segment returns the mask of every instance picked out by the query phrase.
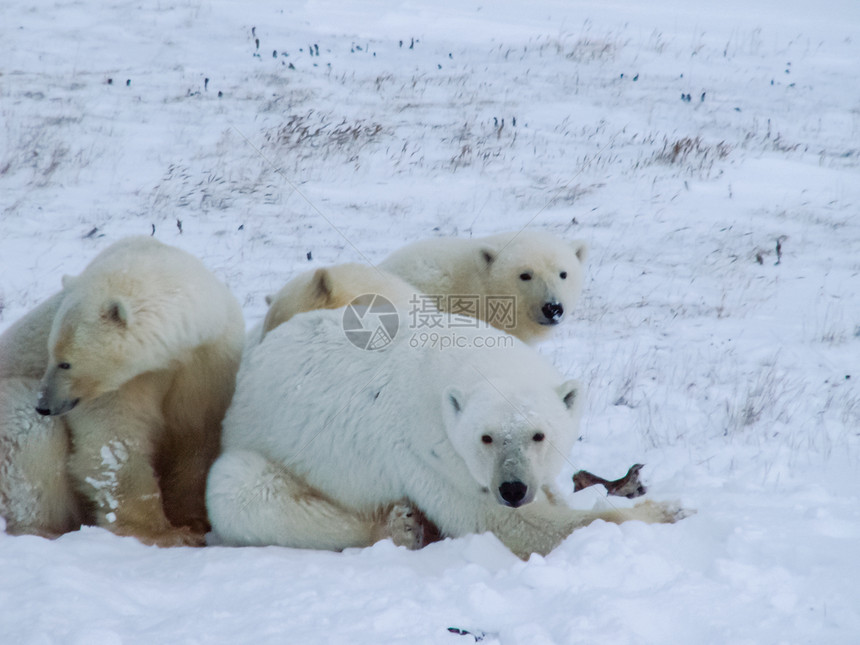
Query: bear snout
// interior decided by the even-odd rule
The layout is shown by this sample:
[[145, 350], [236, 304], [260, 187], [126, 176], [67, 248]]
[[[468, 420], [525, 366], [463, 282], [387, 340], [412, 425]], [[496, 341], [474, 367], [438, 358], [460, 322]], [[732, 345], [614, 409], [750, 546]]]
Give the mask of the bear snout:
[[527, 485], [520, 481], [510, 481], [502, 483], [499, 487], [499, 493], [503, 501], [508, 505], [515, 508], [524, 504], [528, 490]]
[[48, 401], [49, 397], [43, 389], [39, 394], [35, 408], [35, 411], [42, 416], [58, 416], [70, 411], [79, 403], [80, 399], [66, 400], [59, 403], [59, 405], [53, 405]]
[[564, 313], [564, 309], [562, 304], [558, 302], [547, 302], [542, 307], [541, 311], [546, 320], [546, 324], [552, 324], [550, 325], [558, 324], [561, 320]]
[[45, 390], [41, 389], [38, 394], [38, 398], [36, 404], [35, 409], [38, 414], [42, 416], [51, 416], [51, 411], [50, 406], [47, 400], [47, 395]]

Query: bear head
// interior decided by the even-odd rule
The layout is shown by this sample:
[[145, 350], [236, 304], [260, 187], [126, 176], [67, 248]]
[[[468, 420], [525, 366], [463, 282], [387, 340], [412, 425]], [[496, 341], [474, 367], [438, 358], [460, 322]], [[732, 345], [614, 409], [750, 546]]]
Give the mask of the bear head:
[[41, 415], [61, 415], [71, 410], [81, 401], [87, 401], [117, 389], [138, 374], [158, 368], [165, 345], [159, 337], [159, 327], [144, 324], [155, 312], [142, 308], [133, 298], [126, 296], [128, 288], [116, 289], [110, 285], [118, 280], [128, 281], [127, 276], [115, 276], [116, 279], [97, 282], [64, 276], [63, 280], [64, 294], [63, 301], [54, 318], [48, 340], [49, 360], [40, 384], [36, 409]]
[[581, 407], [581, 386], [578, 381], [570, 380], [554, 388], [532, 389], [515, 393], [504, 392], [497, 386], [488, 383], [467, 394], [455, 387], [448, 387], [443, 394], [443, 420], [448, 437], [457, 452], [464, 460], [471, 475], [480, 486], [491, 493], [499, 504], [515, 508], [531, 502], [541, 487], [553, 484], [578, 436], [578, 423]]
[[533, 327], [531, 335], [542, 335], [561, 322], [577, 301], [582, 291], [583, 275], [583, 265], [587, 256], [587, 246], [582, 240], [565, 241], [544, 233], [523, 231], [506, 243], [480, 248], [481, 259], [488, 273], [489, 295], [513, 293], [516, 299], [516, 327]]

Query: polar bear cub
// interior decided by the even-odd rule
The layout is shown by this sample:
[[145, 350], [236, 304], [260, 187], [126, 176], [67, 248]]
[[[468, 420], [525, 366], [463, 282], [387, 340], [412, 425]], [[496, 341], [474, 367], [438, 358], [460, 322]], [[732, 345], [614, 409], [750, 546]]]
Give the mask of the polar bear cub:
[[[566, 318], [581, 294], [583, 279], [583, 266], [587, 256], [587, 245], [581, 240], [565, 241], [545, 232], [520, 231], [473, 239], [443, 238], [428, 239], [405, 246], [392, 254], [380, 264], [381, 268], [400, 277], [417, 288], [422, 293], [435, 298], [439, 308], [449, 312], [468, 303], [469, 311], [462, 311], [516, 336], [527, 343], [535, 343], [548, 337], [554, 328]], [[477, 304], [477, 311], [470, 311]]]
[[202, 544], [208, 525], [204, 500], [206, 474], [220, 447], [220, 424], [232, 396], [243, 343], [244, 327], [240, 306], [228, 289], [193, 256], [148, 237], [133, 237], [117, 242], [98, 255], [79, 276], [63, 278], [63, 290], [32, 311], [0, 337], [0, 400], [0, 446], [8, 448], [0, 454], [0, 508], [10, 532], [52, 535], [89, 522], [161, 546]]
[[565, 506], [553, 491], [554, 482], [577, 437], [582, 394], [577, 381], [565, 381], [549, 363], [515, 338], [493, 329], [463, 329], [461, 338], [469, 340], [447, 350], [413, 345], [403, 333], [382, 349], [368, 351], [355, 346], [343, 332], [344, 310], [306, 312], [270, 332], [245, 360], [238, 376], [236, 394], [224, 421], [223, 452], [210, 471], [207, 488], [207, 505], [215, 532], [228, 544], [334, 549], [369, 545], [381, 535], [381, 511], [408, 499], [447, 537], [491, 531], [518, 556], [549, 552], [575, 529], [598, 519], [616, 522], [637, 518], [649, 522], [671, 522], [676, 518], [667, 507], [648, 503], [627, 510], [579, 511]]

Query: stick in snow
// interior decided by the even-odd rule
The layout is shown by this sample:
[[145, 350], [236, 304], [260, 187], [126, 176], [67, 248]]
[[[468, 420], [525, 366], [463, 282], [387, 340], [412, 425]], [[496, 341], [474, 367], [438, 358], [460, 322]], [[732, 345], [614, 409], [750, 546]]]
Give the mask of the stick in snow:
[[599, 484], [603, 485], [609, 495], [631, 498], [639, 497], [646, 493], [646, 487], [639, 481], [639, 472], [643, 468], [643, 464], [634, 464], [628, 471], [624, 477], [613, 481], [608, 481], [587, 471], [581, 470], [573, 475], [574, 491], [575, 492], [594, 485]]

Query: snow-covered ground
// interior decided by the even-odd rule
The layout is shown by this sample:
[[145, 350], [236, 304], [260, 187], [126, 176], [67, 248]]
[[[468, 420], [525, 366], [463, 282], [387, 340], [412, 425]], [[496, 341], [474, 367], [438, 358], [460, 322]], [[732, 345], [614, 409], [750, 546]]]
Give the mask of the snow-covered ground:
[[[547, 557], [518, 561], [491, 535], [449, 540], [412, 553], [386, 542], [345, 553], [218, 547], [160, 550], [91, 527], [53, 541], [0, 534], [0, 642], [17, 643], [467, 643], [807, 643], [860, 643], [860, 494], [856, 485], [860, 445], [860, 3], [850, 0], [506, 2], [187, 0], [159, 3], [33, 0], [0, 3], [0, 332], [59, 287], [61, 274], [78, 272], [100, 249], [128, 234], [150, 234], [199, 255], [238, 295], [250, 327], [265, 314], [265, 297], [301, 269], [348, 261], [378, 261], [407, 241], [434, 235], [481, 235], [527, 227], [586, 239], [591, 247], [584, 296], [568, 326], [538, 349], [589, 388], [581, 441], [569, 458], [572, 466], [615, 478], [639, 460], [653, 499], [679, 499], [698, 513], [673, 526], [596, 524], [577, 532]], [[570, 497], [575, 506], [625, 503], [591, 488]]]

